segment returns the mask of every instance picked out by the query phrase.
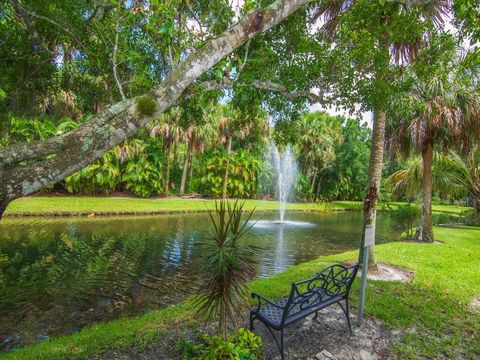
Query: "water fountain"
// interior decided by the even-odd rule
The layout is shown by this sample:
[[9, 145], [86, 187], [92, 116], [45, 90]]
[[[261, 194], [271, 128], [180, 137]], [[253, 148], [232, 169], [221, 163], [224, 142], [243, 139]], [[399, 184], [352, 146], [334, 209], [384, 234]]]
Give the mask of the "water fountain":
[[[268, 158], [272, 166], [276, 183], [275, 194], [279, 202], [279, 218], [275, 220], [259, 220], [252, 223], [255, 228], [268, 230], [281, 229], [285, 226], [306, 227], [311, 227], [316, 225], [313, 223], [307, 222], [286, 220], [285, 217], [286, 206], [290, 195], [294, 187], [297, 175], [297, 164], [290, 145], [288, 145], [284, 151], [280, 152], [274, 144], [271, 144], [268, 153]], [[283, 232], [278, 235], [283, 237]]]
[[296, 179], [297, 172], [296, 161], [290, 145], [288, 145], [284, 152], [280, 153], [275, 145], [272, 144], [270, 149], [274, 167], [276, 172], [277, 179], [277, 194], [279, 202], [279, 224], [285, 224], [285, 211], [290, 192], [292, 189]]

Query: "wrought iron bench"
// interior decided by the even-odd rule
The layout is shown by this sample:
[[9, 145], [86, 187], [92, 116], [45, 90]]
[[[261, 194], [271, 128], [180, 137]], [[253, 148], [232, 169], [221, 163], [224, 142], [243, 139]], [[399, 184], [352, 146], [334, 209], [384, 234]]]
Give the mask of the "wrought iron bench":
[[[292, 283], [291, 291], [289, 296], [278, 301], [274, 302], [257, 293], [252, 293], [252, 298], [258, 299], [258, 307], [250, 312], [250, 331], [254, 330], [253, 324], [255, 320], [262, 322], [270, 332], [279, 350], [282, 359], [284, 359], [284, 343], [283, 336], [285, 327], [314, 313], [316, 319], [318, 315], [318, 311], [331, 305], [338, 304], [345, 314], [350, 332], [352, 332], [349, 315], [349, 294], [352, 283], [358, 271], [358, 264], [347, 267], [339, 264], [334, 264], [324, 269], [313, 277], [309, 279]], [[278, 340], [274, 333], [274, 330], [281, 333]], [[345, 308], [342, 304], [341, 301], [345, 301]]]

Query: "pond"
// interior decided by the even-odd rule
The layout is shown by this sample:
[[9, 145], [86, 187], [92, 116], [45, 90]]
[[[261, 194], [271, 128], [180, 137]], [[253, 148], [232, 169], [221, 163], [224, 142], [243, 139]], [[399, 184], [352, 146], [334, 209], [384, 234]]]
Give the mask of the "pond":
[[[179, 301], [193, 293], [201, 280], [200, 266], [201, 248], [197, 244], [209, 238], [210, 226], [207, 214], [179, 214], [151, 216], [82, 218], [29, 218], [5, 219], [0, 222], [0, 350], [4, 351], [56, 335], [75, 332], [89, 324], [116, 318], [122, 315], [135, 315]], [[287, 220], [297, 222], [278, 225], [269, 221], [277, 218], [277, 213], [256, 213], [255, 218], [259, 221], [245, 237], [245, 241], [262, 247], [258, 268], [258, 277], [267, 277], [285, 270], [290, 266], [322, 256], [358, 248], [362, 225], [362, 214], [358, 212], [310, 213], [294, 212], [286, 215]], [[379, 213], [377, 224], [377, 242], [383, 242], [396, 238], [391, 229], [388, 215]]]

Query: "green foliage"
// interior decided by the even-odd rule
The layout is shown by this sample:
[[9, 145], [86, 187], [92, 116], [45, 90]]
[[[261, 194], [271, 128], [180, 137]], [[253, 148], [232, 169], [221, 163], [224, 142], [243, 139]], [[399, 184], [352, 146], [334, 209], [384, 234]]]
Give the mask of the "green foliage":
[[[227, 186], [227, 193], [229, 197], [248, 198], [255, 197], [258, 191], [258, 178], [260, 169], [262, 165], [261, 161], [255, 155], [247, 151], [241, 150], [236, 152], [232, 152], [230, 156], [229, 166], [228, 170], [229, 174]], [[222, 194], [223, 188], [223, 178], [228, 159], [225, 151], [214, 151], [212, 155], [207, 158], [206, 163], [206, 172], [202, 179], [203, 188], [206, 194], [210, 196], [218, 197]]]
[[103, 192], [108, 194], [116, 190], [121, 182], [121, 165], [117, 157], [116, 149], [106, 152], [101, 159], [87, 166], [76, 173], [70, 176], [65, 179], [65, 184], [67, 191], [71, 193], [92, 194], [99, 192]]
[[138, 97], [136, 100], [136, 108], [138, 113], [145, 116], [151, 116], [155, 113], [157, 106], [157, 104], [155, 100], [151, 97], [147, 95], [143, 95], [145, 96]]
[[155, 144], [148, 146], [146, 152], [130, 160], [126, 164], [122, 179], [125, 185], [125, 188], [137, 196], [146, 197], [163, 193], [164, 185], [163, 173], [162, 169], [163, 163], [163, 154], [155, 151]]
[[402, 204], [390, 210], [390, 215], [393, 222], [394, 227], [404, 233], [407, 239], [413, 239], [415, 232], [415, 227], [419, 225], [421, 221], [421, 214], [422, 216], [421, 208], [415, 204], [409, 203], [404, 205]]
[[215, 211], [210, 211], [209, 214], [213, 230], [212, 239], [203, 243], [204, 255], [202, 256], [206, 277], [195, 298], [195, 303], [200, 313], [210, 319], [215, 316], [219, 316], [219, 333], [223, 339], [227, 339], [227, 324], [229, 320], [236, 325], [236, 315], [241, 314], [248, 302], [249, 291], [247, 285], [248, 281], [252, 279], [255, 274], [255, 256], [258, 252], [257, 248], [243, 244], [240, 240], [250, 228], [249, 221], [254, 211], [249, 212], [244, 219], [243, 214], [244, 204], [236, 200], [233, 204], [225, 200], [215, 202]]
[[255, 360], [259, 359], [263, 349], [262, 341], [261, 337], [255, 335], [248, 330], [240, 327], [236, 332], [229, 335], [227, 340], [223, 340], [221, 337], [204, 335], [199, 342], [185, 341], [179, 345], [183, 350], [182, 359], [187, 360]]

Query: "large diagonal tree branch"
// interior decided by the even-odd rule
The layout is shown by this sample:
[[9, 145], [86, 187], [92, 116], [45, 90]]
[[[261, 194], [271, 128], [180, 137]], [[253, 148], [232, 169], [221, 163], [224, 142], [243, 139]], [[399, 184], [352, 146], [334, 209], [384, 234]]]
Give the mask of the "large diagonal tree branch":
[[[159, 87], [155, 89], [148, 95], [156, 100], [156, 112], [149, 116], [143, 116], [137, 111], [135, 99], [124, 100], [109, 107], [106, 111], [90, 120], [71, 132], [45, 141], [12, 145], [0, 150], [0, 201], [4, 205], [0, 207], [0, 214], [8, 202], [15, 198], [33, 193], [50, 184], [58, 182], [99, 158], [112, 147], [131, 136], [153, 118], [168, 109], [197, 78], [252, 37], [277, 25], [310, 0], [277, 0], [266, 8], [252, 10], [236, 24], [216, 38], [209, 41], [176, 67]], [[51, 154], [48, 159], [35, 161], [31, 164], [22, 166], [17, 164], [22, 161], [42, 158]]]

